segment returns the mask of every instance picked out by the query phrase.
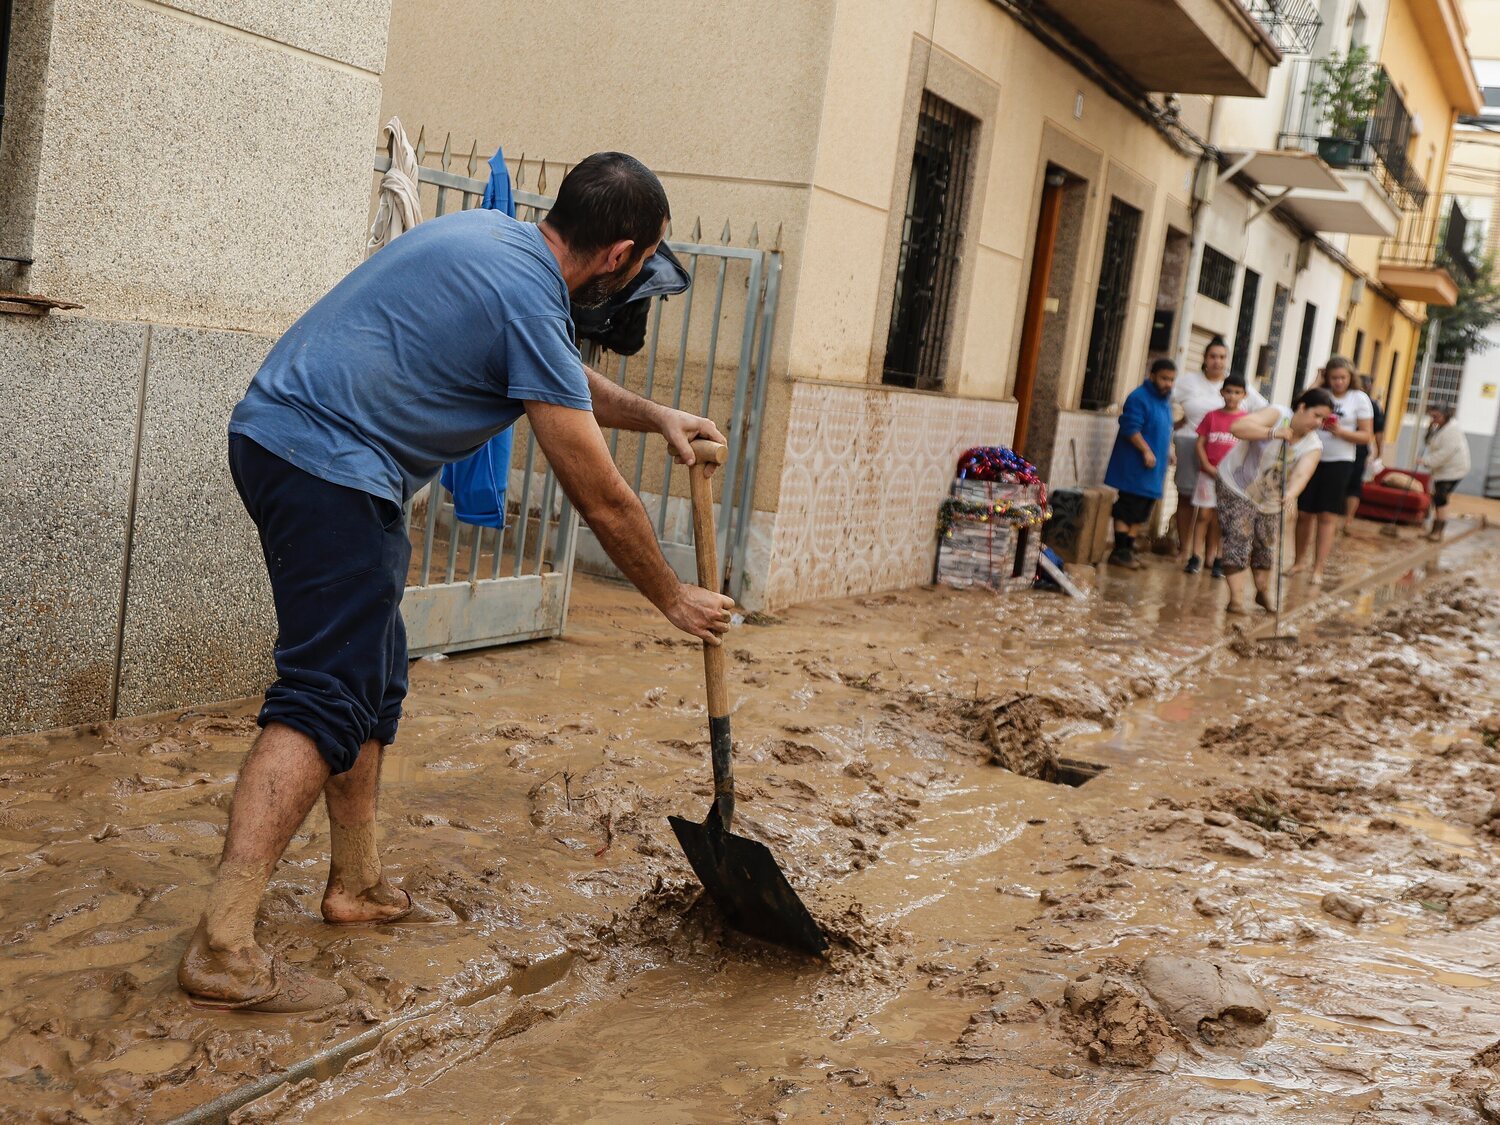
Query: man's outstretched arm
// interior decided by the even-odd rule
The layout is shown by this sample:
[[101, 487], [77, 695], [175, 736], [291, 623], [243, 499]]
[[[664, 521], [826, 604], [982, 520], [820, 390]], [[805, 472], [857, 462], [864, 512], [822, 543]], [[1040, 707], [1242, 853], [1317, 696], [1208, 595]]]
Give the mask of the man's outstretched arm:
[[621, 572], [679, 629], [715, 645], [729, 628], [733, 602], [728, 596], [680, 581], [662, 555], [653, 527], [640, 501], [617, 470], [594, 413], [536, 401], [526, 401], [525, 407], [531, 428], [565, 492]]
[[662, 434], [678, 463], [690, 465], [694, 462], [690, 443], [699, 437], [725, 444], [726, 440], [712, 420], [661, 405], [626, 389], [585, 365], [593, 403], [593, 413], [600, 427]]

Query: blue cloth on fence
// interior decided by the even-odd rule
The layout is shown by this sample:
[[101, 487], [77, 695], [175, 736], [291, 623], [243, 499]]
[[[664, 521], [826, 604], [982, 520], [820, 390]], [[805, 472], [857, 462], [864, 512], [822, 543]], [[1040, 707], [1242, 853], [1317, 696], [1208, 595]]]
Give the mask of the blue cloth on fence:
[[[506, 525], [506, 498], [514, 432], [508, 428], [493, 438], [468, 459], [443, 467], [440, 483], [453, 495], [456, 518], [463, 523], [502, 530]], [[490, 176], [480, 203], [483, 208], [501, 210], [511, 217], [515, 217], [515, 205], [511, 182], [502, 147], [489, 160]]]
[[490, 175], [483, 194], [481, 204], [482, 208], [502, 210], [511, 217], [515, 218], [515, 206], [511, 182], [502, 147], [497, 149], [496, 153], [489, 160]]

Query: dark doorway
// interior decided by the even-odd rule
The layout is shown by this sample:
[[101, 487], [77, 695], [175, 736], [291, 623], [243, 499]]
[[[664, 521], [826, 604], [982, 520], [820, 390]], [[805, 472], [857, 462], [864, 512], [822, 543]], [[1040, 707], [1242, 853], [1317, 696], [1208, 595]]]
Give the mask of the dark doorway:
[[1022, 325], [1014, 393], [1017, 404], [1016, 424], [1012, 444], [1016, 449], [1025, 450], [1027, 443], [1055, 254], [1067, 176], [1060, 168], [1049, 167], [1045, 178], [1037, 225], [1026, 305]]
[[1117, 198], [1112, 198], [1110, 207], [1086, 361], [1080, 405], [1083, 410], [1102, 410], [1113, 402], [1118, 369], [1131, 293], [1131, 285], [1142, 212]]
[[1187, 232], [1169, 227], [1165, 238], [1153, 320], [1147, 358], [1148, 362], [1160, 358], [1171, 358], [1174, 354], [1178, 318], [1186, 285], [1186, 278], [1191, 252], [1192, 238]]
[[[1054, 473], [1054, 453], [1063, 389], [1068, 382], [1063, 362], [1072, 328], [1072, 317], [1085, 237], [1089, 183], [1072, 173], [1053, 167], [1049, 171], [1061, 171], [1064, 179], [1061, 189], [1060, 213], [1047, 287], [1035, 294], [1028, 291], [1028, 306], [1034, 297], [1040, 297], [1041, 327], [1035, 375], [1030, 395], [1030, 407], [1023, 416], [1018, 409], [1017, 424], [1026, 419], [1024, 441], [1013, 441], [1014, 446], [1048, 478]], [[1018, 353], [1018, 386], [1020, 382], [1020, 357]]]
[[942, 388], [952, 302], [961, 258], [962, 224], [969, 184], [976, 119], [930, 93], [924, 92], [919, 114], [884, 365], [883, 383], [921, 389]]
[[1253, 331], [1260, 277], [1255, 271], [1245, 268], [1243, 275], [1230, 370], [1230, 374], [1245, 377], [1249, 368], [1248, 363], [1253, 346]]
[[1308, 377], [1308, 369], [1311, 359], [1312, 341], [1316, 325], [1317, 307], [1309, 302], [1305, 307], [1293, 386], [1291, 396], [1294, 401], [1307, 385]]
[[1263, 368], [1259, 373], [1259, 392], [1269, 401], [1272, 396], [1284, 336], [1289, 300], [1289, 288], [1279, 284], [1275, 286]]

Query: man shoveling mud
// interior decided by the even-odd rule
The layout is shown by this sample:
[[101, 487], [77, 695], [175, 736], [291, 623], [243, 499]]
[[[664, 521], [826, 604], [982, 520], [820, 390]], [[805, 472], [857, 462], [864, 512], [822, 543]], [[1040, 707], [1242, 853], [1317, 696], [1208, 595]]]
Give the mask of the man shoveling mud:
[[446, 463], [461, 460], [524, 413], [563, 488], [620, 569], [675, 626], [714, 644], [729, 626], [731, 599], [679, 581], [662, 556], [646, 513], [613, 463], [600, 426], [661, 434], [681, 461], [691, 463], [693, 438], [725, 440], [712, 422], [635, 396], [584, 367], [572, 339], [569, 303], [596, 305], [629, 283], [664, 235], [669, 206], [658, 178], [634, 158], [602, 152], [584, 160], [565, 177], [549, 217], [535, 226], [490, 210], [467, 211], [419, 225], [358, 267], [297, 322], [273, 349], [230, 419], [229, 458], [236, 487], [259, 532], [277, 612], [276, 681], [266, 693], [259, 735], [238, 775], [222, 857], [208, 905], [179, 966], [178, 982], [198, 1006], [266, 1012], [311, 1011], [346, 999], [344, 988], [273, 958], [254, 940], [255, 917], [271, 871], [321, 792], [331, 823], [331, 863], [321, 914], [334, 925], [428, 921], [432, 916], [384, 877], [374, 830], [382, 749], [394, 740], [407, 684], [407, 650], [399, 609], [411, 550], [401, 506]]

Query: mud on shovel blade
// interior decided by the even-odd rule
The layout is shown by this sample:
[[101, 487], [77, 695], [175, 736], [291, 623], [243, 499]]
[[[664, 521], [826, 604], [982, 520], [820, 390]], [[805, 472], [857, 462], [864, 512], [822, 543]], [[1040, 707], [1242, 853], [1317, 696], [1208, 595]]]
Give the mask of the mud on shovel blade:
[[[761, 940], [817, 955], [825, 952], [828, 942], [765, 845], [732, 833], [734, 805], [731, 737], [724, 648], [703, 644], [715, 798], [702, 824], [674, 816], [668, 819], [694, 871], [730, 926]], [[709, 465], [723, 464], [727, 447], [710, 441], [694, 441], [695, 464], [689, 469], [699, 585], [716, 590], [720, 587], [711, 483], [706, 473]]]

